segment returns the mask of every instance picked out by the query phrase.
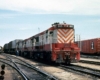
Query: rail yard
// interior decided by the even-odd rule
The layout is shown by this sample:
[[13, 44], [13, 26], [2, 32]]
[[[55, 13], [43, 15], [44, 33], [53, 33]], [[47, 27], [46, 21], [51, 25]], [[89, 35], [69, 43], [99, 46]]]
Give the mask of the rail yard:
[[100, 80], [100, 0], [0, 0], [0, 80]]
[[[12, 80], [100, 80], [100, 45], [100, 40], [99, 38], [75, 42], [75, 40], [74, 25], [70, 24], [55, 22], [57, 23], [53, 23], [50, 28], [46, 30], [28, 38], [24, 40], [20, 39], [13, 40], [5, 44], [1, 51], [0, 58], [0, 64], [5, 64], [6, 68], [5, 70], [5, 74], [3, 74], [1, 78], [5, 78], [3, 80]], [[9, 75], [9, 76], [7, 75], [8, 73]]]

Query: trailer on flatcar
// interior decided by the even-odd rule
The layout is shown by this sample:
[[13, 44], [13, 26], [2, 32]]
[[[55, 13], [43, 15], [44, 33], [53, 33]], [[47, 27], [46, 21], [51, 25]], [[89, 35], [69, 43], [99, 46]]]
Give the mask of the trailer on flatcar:
[[15, 39], [17, 40], [10, 41], [10, 42], [5, 44], [4, 47], [3, 51], [4, 49], [4, 53], [15, 54], [16, 54], [16, 48], [17, 44], [16, 43], [22, 40], [20, 39]]

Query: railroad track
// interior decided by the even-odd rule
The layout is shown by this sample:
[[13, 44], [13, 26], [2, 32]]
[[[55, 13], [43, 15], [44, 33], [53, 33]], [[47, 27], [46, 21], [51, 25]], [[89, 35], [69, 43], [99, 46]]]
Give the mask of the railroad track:
[[91, 64], [100, 65], [100, 62], [94, 61], [85, 60], [81, 60], [78, 62], [85, 63]]
[[[100, 78], [100, 74], [99, 76], [100, 72], [100, 71], [96, 70], [93, 70], [92, 68], [92, 70], [88, 68], [83, 68], [85, 67], [80, 68], [80, 66], [75, 67], [75, 65], [65, 66], [64, 65], [59, 67], [61, 67], [60, 70], [62, 68], [65, 72], [69, 72], [80, 75], [84, 75], [84, 76], [89, 75], [89, 76], [95, 78], [93, 79], [98, 78]], [[34, 65], [27, 65], [27, 64], [24, 60], [23, 62], [24, 58], [23, 60], [16, 57], [15, 56], [11, 56], [11, 57], [14, 61], [16, 63], [18, 63], [16, 64], [20, 66], [21, 65], [26, 66], [30, 68], [32, 67], [29, 67]], [[38, 65], [35, 65], [35, 69], [37, 66]], [[9, 57], [8, 60], [10, 60]], [[58, 65], [57, 68], [59, 68]], [[41, 67], [37, 68], [38, 69]], [[59, 76], [61, 75], [60, 73]], [[66, 76], [68, 76], [67, 74]], [[54, 80], [53, 78], [52, 80]], [[61, 80], [63, 80], [62, 78]], [[10, 55], [9, 56], [10, 58]], [[14, 58], [15, 59], [13, 59], [13, 58]], [[21, 60], [21, 61], [20, 62], [20, 60]], [[69, 67], [69, 68], [68, 69], [68, 67]], [[82, 70], [83, 70], [83, 71], [82, 72]], [[85, 74], [83, 74], [83, 73], [84, 73]], [[92, 75], [92, 73], [93, 73], [93, 74]], [[46, 78], [46, 80], [47, 80], [47, 79]], [[50, 78], [50, 80], [51, 80], [51, 79]]]
[[24, 78], [24, 80], [34, 80], [32, 79], [39, 80], [59, 80], [57, 78], [47, 73], [32, 65], [16, 57], [8, 55], [3, 55], [7, 57], [7, 59], [1, 59], [3, 60], [0, 59], [2, 61], [6, 63], [10, 62], [8, 63], [15, 67], [19, 72], [20, 70], [20, 72]]
[[[12, 69], [17, 71], [19, 73], [21, 80], [27, 80], [26, 77], [27, 76], [24, 76], [22, 72], [21, 72], [14, 66], [7, 61], [5, 61], [5, 60], [0, 58], [0, 62], [4, 63], [5, 64], [10, 66], [11, 68], [12, 66]], [[16, 80], [19, 80], [19, 78], [15, 76]], [[16, 74], [16, 73], [15, 72], [15, 74]]]
[[100, 55], [98, 56], [94, 56], [96, 55], [92, 56], [94, 55], [90, 56], [92, 55], [81, 55], [82, 58], [91, 58], [96, 59], [100, 59]]
[[88, 74], [88, 75], [100, 78], [100, 70], [93, 69], [89, 68], [76, 65], [71, 64], [70, 66], [62, 65], [60, 65], [60, 67], [65, 69], [65, 70], [69, 69], [83, 73]]

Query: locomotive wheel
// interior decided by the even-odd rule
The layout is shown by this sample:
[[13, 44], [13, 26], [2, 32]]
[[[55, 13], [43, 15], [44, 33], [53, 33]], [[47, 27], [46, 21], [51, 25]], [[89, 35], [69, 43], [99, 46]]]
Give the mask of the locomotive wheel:
[[24, 57], [27, 57], [27, 52], [24, 52]]
[[35, 52], [34, 55], [34, 59], [37, 60], [38, 60], [37, 52]]
[[48, 54], [47, 57], [47, 61], [50, 62], [51, 62], [51, 53], [50, 52], [46, 53]]
[[34, 56], [34, 59], [37, 60], [38, 59], [37, 56]]

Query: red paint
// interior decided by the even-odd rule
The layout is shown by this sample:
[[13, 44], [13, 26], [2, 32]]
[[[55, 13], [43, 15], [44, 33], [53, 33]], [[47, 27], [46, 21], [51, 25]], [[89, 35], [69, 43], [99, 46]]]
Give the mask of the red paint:
[[100, 51], [100, 38], [95, 38], [97, 39], [93, 39], [85, 40], [81, 41], [81, 52], [86, 53], [92, 54], [99, 53]]

